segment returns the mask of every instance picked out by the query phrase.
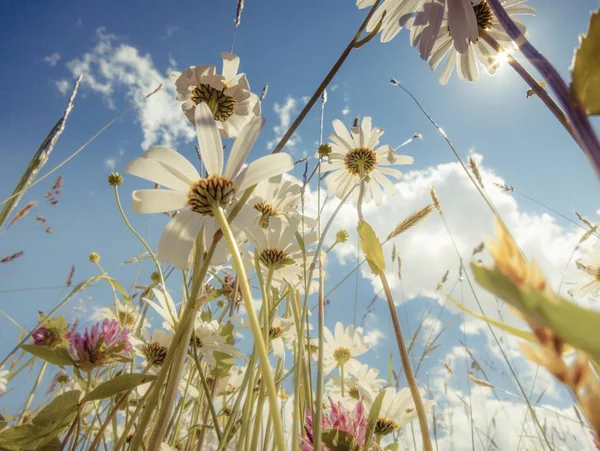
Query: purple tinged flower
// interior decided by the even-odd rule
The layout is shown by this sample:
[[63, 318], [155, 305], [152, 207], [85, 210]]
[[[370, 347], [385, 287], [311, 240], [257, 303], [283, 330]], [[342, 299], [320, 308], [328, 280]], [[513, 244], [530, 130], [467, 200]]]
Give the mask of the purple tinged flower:
[[98, 323], [92, 327], [90, 331], [86, 328], [84, 334], [74, 333], [71, 339], [71, 352], [79, 368], [88, 371], [94, 368], [112, 363], [112, 361], [117, 360], [122, 357], [124, 353], [131, 351], [132, 347], [128, 340], [129, 336], [129, 329], [120, 329], [120, 323], [116, 320], [103, 319], [102, 323]]
[[37, 346], [41, 346], [53, 349], [60, 346], [67, 347], [70, 340], [70, 335], [73, 332], [69, 330], [65, 317], [59, 316], [53, 319], [46, 319], [32, 334], [33, 344]]
[[[350, 411], [343, 407], [342, 402], [334, 403], [330, 397], [331, 410], [329, 415], [322, 415], [322, 426], [321, 431], [333, 429], [345, 432], [354, 437], [361, 450], [366, 451], [370, 451], [376, 448], [370, 444], [367, 447], [365, 443], [367, 426], [367, 418], [362, 400], [358, 402], [354, 409]], [[302, 451], [314, 451], [313, 434], [313, 423], [311, 411], [307, 409], [306, 413], [305, 436], [301, 436], [301, 443], [300, 447]], [[330, 447], [322, 446], [321, 451], [330, 451]]]

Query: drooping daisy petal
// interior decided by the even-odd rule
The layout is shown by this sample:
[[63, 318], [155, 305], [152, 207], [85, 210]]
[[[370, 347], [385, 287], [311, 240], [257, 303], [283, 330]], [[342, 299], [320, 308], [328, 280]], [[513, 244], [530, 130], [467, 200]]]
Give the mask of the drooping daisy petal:
[[233, 180], [234, 183], [240, 192], [251, 186], [255, 185], [262, 180], [290, 171], [293, 167], [293, 161], [290, 154], [280, 153], [264, 156], [254, 161], [241, 171]]
[[155, 189], [148, 189], [144, 190], [137, 190], [132, 193], [132, 208], [134, 213], [149, 213], [147, 214], [166, 212], [183, 208], [187, 205], [188, 198], [186, 194], [179, 191]]
[[209, 175], [221, 175], [223, 168], [223, 150], [220, 136], [212, 113], [209, 107], [204, 103], [200, 103], [195, 110], [195, 124], [197, 132], [199, 151], [206, 168]]
[[173, 168], [165, 166], [156, 160], [142, 156], [134, 159], [125, 167], [125, 173], [133, 175], [174, 190], [181, 191], [188, 191], [190, 180], [182, 173]]
[[155, 146], [148, 150], [145, 155], [147, 158], [151, 158], [158, 161], [167, 168], [174, 169], [185, 176], [190, 181], [194, 181], [201, 177], [200, 176], [194, 166], [182, 155], [176, 151], [165, 146]]
[[232, 179], [234, 175], [238, 173], [253, 146], [257, 139], [260, 132], [266, 121], [261, 117], [251, 120], [246, 127], [243, 134], [237, 139], [235, 141], [228, 159], [226, 169], [224, 175], [227, 179]]

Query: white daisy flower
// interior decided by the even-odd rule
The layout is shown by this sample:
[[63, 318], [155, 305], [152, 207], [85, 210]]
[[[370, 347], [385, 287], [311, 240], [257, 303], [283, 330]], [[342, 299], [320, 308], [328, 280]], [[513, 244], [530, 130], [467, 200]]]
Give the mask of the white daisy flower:
[[329, 393], [331, 397], [335, 402], [342, 401], [347, 407], [352, 409], [361, 398], [363, 391], [369, 389], [375, 392], [379, 392], [387, 382], [383, 379], [378, 378], [379, 371], [357, 361], [355, 364], [350, 366], [345, 373], [343, 388], [344, 388], [342, 395], [342, 380], [340, 376], [335, 375], [330, 377], [327, 383]]
[[11, 374], [9, 370], [0, 369], [0, 394], [4, 394], [7, 390], [8, 379], [8, 375]]
[[584, 251], [584, 255], [576, 261], [578, 271], [573, 274], [579, 278], [579, 282], [569, 290], [569, 294], [573, 296], [583, 296], [588, 295], [597, 296], [600, 292], [600, 244], [595, 244], [592, 248]]
[[[304, 259], [311, 261], [314, 255], [314, 251], [308, 250], [304, 253], [302, 248], [294, 237], [302, 220], [298, 217], [290, 218], [289, 224], [277, 217], [272, 217], [269, 222], [268, 229], [263, 229], [258, 223], [246, 225], [244, 229], [254, 247], [254, 251], [245, 253], [244, 260], [249, 269], [255, 269], [254, 253], [257, 253], [264, 279], [268, 276], [268, 272], [272, 270], [272, 286], [279, 287], [287, 283], [296, 287], [304, 275]], [[308, 247], [316, 241], [317, 237], [316, 232], [312, 232], [304, 236], [304, 248]]]
[[[477, 81], [479, 77], [478, 61], [489, 75], [493, 75], [499, 66], [501, 61], [497, 52], [481, 38], [482, 33], [486, 32], [508, 51], [514, 50], [516, 47], [501, 25], [485, 0], [474, 0], [468, 7], [470, 12], [469, 17], [474, 18], [477, 28], [477, 34], [475, 39], [466, 40], [462, 34], [456, 35], [452, 27], [453, 21], [459, 22], [451, 16], [451, 10], [446, 9], [441, 24], [440, 32], [433, 37], [423, 32], [423, 24], [430, 23], [432, 10], [420, 9], [416, 16], [407, 25], [411, 30], [411, 43], [420, 49], [426, 47], [432, 49], [428, 59], [431, 69], [435, 70], [446, 56], [448, 56], [440, 75], [440, 82], [443, 86], [447, 83], [455, 65], [460, 80]], [[526, 0], [506, 0], [501, 3], [506, 11], [524, 34], [526, 30], [525, 24], [515, 17], [524, 14], [535, 14], [535, 10], [531, 7], [523, 4]]]
[[271, 324], [269, 332], [270, 342], [273, 350], [273, 354], [275, 357], [283, 359], [285, 354], [285, 350], [284, 343], [287, 339], [296, 335], [296, 332], [293, 319], [289, 318], [288, 319], [279, 317], [275, 317]]
[[[265, 230], [268, 226], [270, 218], [275, 217], [284, 218], [288, 219], [299, 215], [297, 208], [301, 202], [301, 185], [294, 179], [288, 179], [284, 180], [282, 176], [277, 176], [259, 183], [256, 187], [247, 203], [251, 207], [259, 213], [258, 222]], [[311, 228], [317, 224], [314, 219], [304, 216], [304, 227]]]
[[341, 322], [336, 322], [334, 333], [333, 335], [328, 328], [324, 328], [324, 363], [323, 361], [324, 374], [328, 374], [336, 367], [348, 368], [357, 363], [356, 357], [363, 354], [368, 351], [370, 347], [363, 337], [363, 329], [359, 327], [355, 329], [353, 325], [349, 325], [345, 330]]
[[223, 63], [222, 75], [217, 75], [215, 66], [193, 66], [182, 72], [172, 72], [169, 77], [175, 84], [177, 91], [177, 100], [183, 101], [182, 108], [189, 120], [193, 123], [195, 122], [195, 109], [200, 103], [205, 103], [209, 106], [220, 133], [222, 137], [236, 137], [251, 119], [261, 115], [259, 97], [251, 92], [245, 73], [238, 74], [240, 61], [238, 56], [227, 53], [222, 53]]
[[[383, 436], [387, 435], [407, 424], [417, 418], [417, 414], [410, 390], [407, 388], [398, 391], [393, 387], [386, 388], [380, 411], [375, 428], [375, 434]], [[361, 392], [364, 394], [365, 410], [369, 412], [379, 392], [371, 390], [365, 386]], [[434, 405], [434, 401], [423, 401], [426, 412]]]
[[[377, 146], [384, 131], [378, 127], [372, 128], [371, 117], [365, 116], [360, 125], [352, 128], [350, 133], [340, 120], [333, 120], [333, 126], [335, 133], [328, 136], [331, 141], [332, 151], [328, 158], [322, 161], [323, 171], [333, 171], [325, 178], [329, 194], [333, 194], [340, 199], [344, 198], [362, 178], [366, 176], [363, 202], [367, 204], [373, 197], [377, 205], [381, 204], [383, 197], [381, 186], [392, 196], [395, 192], [394, 184], [385, 176], [389, 176], [398, 180], [403, 176], [399, 170], [387, 167], [402, 164], [410, 164], [414, 161], [411, 156], [399, 155], [388, 145]], [[356, 188], [354, 194], [354, 198], [357, 202], [360, 189]]]
[[[260, 181], [283, 173], [294, 168], [290, 155], [282, 153], [264, 156], [246, 166], [242, 167], [264, 123], [262, 118], [252, 119], [240, 134], [233, 145], [225, 169], [223, 162], [223, 149], [217, 126], [207, 105], [201, 102], [195, 109], [195, 120], [200, 154], [208, 174], [203, 178], [187, 159], [172, 149], [162, 146], [153, 147], [142, 156], [129, 163], [124, 171], [170, 189], [146, 189], [133, 192], [133, 212], [138, 213], [156, 213], [180, 210], [168, 223], [158, 244], [158, 259], [164, 263], [172, 262], [177, 269], [189, 268], [190, 252], [199, 231], [204, 230], [205, 243], [210, 243], [219, 227], [214, 217], [215, 209], [229, 207], [237, 195]], [[222, 252], [212, 261], [219, 265], [226, 256], [226, 245], [221, 245]], [[236, 218], [238, 223], [244, 220]]]
[[212, 368], [217, 364], [213, 354], [216, 351], [230, 355], [235, 357], [239, 355], [238, 349], [234, 346], [226, 343], [226, 339], [219, 334], [219, 323], [215, 320], [209, 322], [205, 322], [196, 317], [196, 319], [193, 339], [195, 339], [197, 350], [207, 364]]
[[[470, 0], [384, 0], [370, 20], [366, 28], [367, 32], [373, 31], [383, 18], [381, 29], [381, 42], [388, 42], [397, 35], [403, 26], [407, 26], [415, 12], [420, 9], [427, 13], [414, 22], [419, 28], [418, 33], [422, 36], [419, 52], [422, 58], [426, 59], [430, 56], [434, 42], [441, 28], [445, 9], [449, 11], [450, 20], [447, 25], [458, 42], [464, 42], [465, 44], [462, 48], [457, 47], [457, 51], [462, 53], [466, 51], [466, 43], [475, 41], [478, 37], [477, 22], [470, 8]], [[372, 6], [376, 0], [357, 0], [357, 5], [360, 9]]]
[[142, 317], [139, 307], [135, 306], [130, 303], [123, 303], [118, 300], [114, 306], [99, 308], [92, 314], [92, 319], [100, 321], [106, 318], [111, 319], [118, 320], [122, 326], [129, 329], [132, 334], [136, 332], [143, 318], [142, 329], [144, 330], [150, 326], [149, 322]]
[[150, 338], [144, 341], [138, 339], [134, 337], [130, 337], [130, 341], [134, 348], [134, 352], [145, 359], [147, 363], [151, 364], [158, 367], [162, 365], [166, 356], [169, 347], [174, 337], [172, 332], [166, 332], [159, 329], [154, 329]]

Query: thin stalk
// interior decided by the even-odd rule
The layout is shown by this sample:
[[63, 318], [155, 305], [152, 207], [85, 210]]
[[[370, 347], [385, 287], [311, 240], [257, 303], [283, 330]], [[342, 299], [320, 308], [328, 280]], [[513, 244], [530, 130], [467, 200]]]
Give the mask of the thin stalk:
[[124, 222], [127, 227], [136, 238], [141, 242], [144, 247], [148, 252], [154, 263], [160, 276], [163, 291], [165, 292], [165, 296], [167, 296], [166, 292], [164, 276], [162, 270], [161, 266], [156, 256], [150, 247], [144, 239], [133, 227], [128, 220], [123, 209], [121, 204], [117, 186], [115, 186], [114, 189], [115, 200], [117, 204], [120, 214]]
[[118, 451], [125, 443], [130, 430], [134, 423], [137, 417], [141, 411], [152, 391], [152, 386], [156, 383], [152, 381], [152, 384], [144, 394], [138, 403], [135, 409], [128, 422], [126, 423], [120, 438], [115, 445], [114, 451]]
[[194, 344], [193, 349], [193, 358], [200, 376], [201, 382], [202, 387], [206, 398], [208, 403], [210, 412], [218, 440], [221, 441], [222, 439], [222, 433], [220, 429], [218, 422], [218, 418], [212, 400], [212, 396], [211, 391], [203, 372], [200, 363], [197, 352], [196, 346]]
[[[97, 449], [103, 436], [104, 432], [108, 425], [110, 421], [114, 418], [117, 413], [119, 409], [127, 399], [134, 389], [131, 389], [124, 393], [114, 405], [111, 411], [107, 415], [104, 421], [96, 433], [96, 437], [89, 448], [86, 448], [90, 451], [93, 451]], [[151, 363], [144, 368], [141, 374], [146, 374], [151, 367]]]
[[[187, 348], [187, 344], [191, 336], [191, 328], [186, 327], [188, 323], [192, 325], [193, 316], [192, 314], [195, 310], [195, 300], [201, 284], [198, 279], [202, 280], [208, 269], [209, 264], [216, 247], [217, 241], [213, 239], [213, 242], [202, 262], [202, 266], [199, 271], [198, 277], [194, 279], [192, 289], [192, 296], [188, 297], [188, 301], [182, 314], [180, 323], [175, 331], [175, 334], [155, 383], [136, 433], [133, 440], [131, 449], [140, 449], [145, 431], [150, 421], [155, 408], [158, 404], [160, 393], [168, 375], [170, 367], [180, 343]], [[154, 432], [164, 436], [167, 424], [166, 418], [168, 417], [164, 416], [162, 431], [156, 428]], [[193, 268], [196, 268], [199, 261], [199, 251], [197, 250]], [[182, 335], [189, 333], [186, 342], [181, 341]], [[171, 384], [171, 390], [176, 392], [177, 388], [177, 384]], [[179, 355], [180, 360], [185, 358], [185, 355]], [[158, 443], [160, 446], [160, 439]]]
[[433, 451], [428, 426], [427, 418], [416, 380], [413, 374], [408, 354], [403, 337], [400, 322], [395, 308], [391, 290], [384, 272], [379, 272], [379, 276], [383, 286], [393, 324], [402, 363], [404, 371], [411, 393], [415, 406], [419, 421], [423, 444], [424, 451]]
[[47, 367], [47, 363], [45, 360], [42, 365], [28, 397], [25, 404], [22, 412], [19, 418], [18, 424], [22, 423], [24, 416], [27, 410], [30, 406], [34, 398], [37, 389], [42, 379], [44, 374]]
[[[357, 44], [370, 19], [373, 15], [381, 0], [376, 0], [371, 9], [360, 26], [358, 30], [350, 42], [307, 103], [303, 109], [277, 144], [272, 153], [276, 153], [281, 152], [295, 131], [320, 97], [331, 81], [335, 76], [353, 49], [357, 48]], [[376, 35], [371, 33], [366, 37], [369, 39], [360, 41], [360, 46], [364, 45]]]
[[548, 93], [511, 54], [506, 52], [504, 48], [491, 36], [484, 30], [481, 35], [485, 42], [489, 44], [496, 52], [505, 54], [508, 63], [517, 73], [531, 88], [537, 95], [570, 135], [577, 143], [577, 139], [567, 118], [561, 108], [556, 103]]
[[273, 420], [276, 448], [280, 451], [285, 451], [286, 448], [281, 419], [278, 413], [278, 409], [277, 394], [273, 377], [271, 373], [268, 352], [262, 336], [260, 324], [253, 305], [251, 292], [246, 273], [235, 237], [232, 231], [221, 207], [216, 207], [214, 210], [215, 217], [228, 244], [240, 284], [242, 295], [252, 331], [261, 369], [261, 379], [264, 385], [268, 396], [270, 409], [270, 414]]
[[520, 51], [545, 79], [555, 94], [564, 112], [570, 123], [578, 144], [586, 154], [593, 165], [597, 175], [600, 175], [600, 142], [582, 105], [572, 97], [570, 90], [558, 72], [546, 58], [531, 44], [505, 10], [499, 0], [488, 0], [488, 4], [499, 22], [510, 37], [517, 45]]

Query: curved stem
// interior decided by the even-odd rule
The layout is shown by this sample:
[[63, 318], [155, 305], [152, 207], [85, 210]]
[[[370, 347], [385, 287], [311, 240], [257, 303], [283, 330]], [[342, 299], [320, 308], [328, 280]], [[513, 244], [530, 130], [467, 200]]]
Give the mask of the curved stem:
[[578, 141], [565, 114], [548, 93], [511, 54], [505, 52], [505, 49], [491, 36], [484, 30], [481, 35], [485, 42], [489, 44], [497, 53], [506, 53], [507, 62], [517, 73], [532, 89], [561, 124], [576, 142]]
[[236, 240], [223, 211], [221, 207], [214, 208], [214, 215], [220, 226], [229, 248], [240, 285], [245, 306], [249, 320], [261, 368], [262, 378], [269, 400], [269, 413], [272, 419], [275, 433], [275, 442], [276, 446], [279, 451], [285, 451], [285, 441], [281, 419], [278, 410], [277, 394], [273, 376], [270, 369], [270, 365], [268, 353], [262, 334], [260, 324], [253, 305], [251, 292], [246, 273]]
[[381, 0], [377, 0], [374, 4], [353, 38], [334, 65], [330, 70], [319, 86], [300, 113], [280, 140], [274, 149], [272, 153], [276, 153], [281, 152], [295, 131], [320, 97], [323, 92], [342, 66], [349, 55], [359, 41], [360, 36], [365, 29]]
[[587, 115], [580, 103], [574, 99], [567, 85], [558, 72], [546, 58], [530, 43], [504, 9], [499, 0], [487, 0], [489, 5], [500, 23], [508, 35], [517, 45], [520, 51], [545, 79], [554, 92], [566, 115], [572, 127], [577, 142], [593, 164], [597, 175], [600, 175], [600, 141], [596, 135]]
[[429, 434], [427, 418], [418, 387], [416, 379], [413, 374], [407, 351], [402, 333], [401, 327], [394, 303], [392, 294], [386, 277], [384, 272], [379, 272], [379, 276], [382, 283], [388, 304], [393, 324], [402, 363], [406, 378], [408, 383], [418, 416], [421, 432], [424, 451], [433, 451]]

